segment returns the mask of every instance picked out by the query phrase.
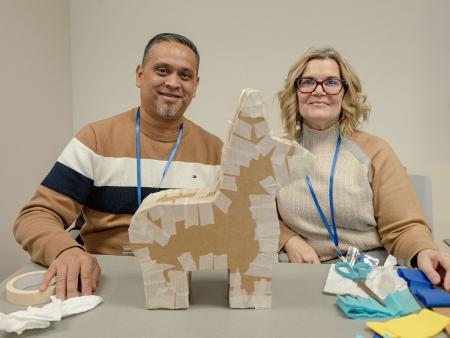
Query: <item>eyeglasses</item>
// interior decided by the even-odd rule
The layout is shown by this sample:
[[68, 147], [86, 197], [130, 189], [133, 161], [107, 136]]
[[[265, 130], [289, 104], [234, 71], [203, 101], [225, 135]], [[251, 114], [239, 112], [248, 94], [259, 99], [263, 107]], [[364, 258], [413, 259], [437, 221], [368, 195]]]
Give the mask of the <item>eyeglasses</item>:
[[296, 88], [302, 93], [311, 93], [315, 91], [318, 85], [321, 85], [323, 91], [327, 94], [331, 95], [335, 95], [339, 94], [344, 86], [347, 86], [347, 82], [344, 80], [335, 78], [327, 79], [322, 81], [316, 80], [312, 78], [297, 78], [295, 82]]

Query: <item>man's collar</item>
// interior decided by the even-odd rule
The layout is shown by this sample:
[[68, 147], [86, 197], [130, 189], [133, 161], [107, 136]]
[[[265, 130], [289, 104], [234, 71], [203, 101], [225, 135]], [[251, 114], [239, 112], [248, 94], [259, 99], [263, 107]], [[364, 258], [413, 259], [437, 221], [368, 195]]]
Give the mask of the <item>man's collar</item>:
[[141, 106], [140, 111], [140, 117], [141, 121], [140, 128], [141, 132], [146, 136], [157, 141], [164, 142], [175, 142], [178, 136], [180, 129], [181, 123], [184, 123], [184, 118], [181, 116], [175, 119], [170, 119], [156, 118], [148, 114]]

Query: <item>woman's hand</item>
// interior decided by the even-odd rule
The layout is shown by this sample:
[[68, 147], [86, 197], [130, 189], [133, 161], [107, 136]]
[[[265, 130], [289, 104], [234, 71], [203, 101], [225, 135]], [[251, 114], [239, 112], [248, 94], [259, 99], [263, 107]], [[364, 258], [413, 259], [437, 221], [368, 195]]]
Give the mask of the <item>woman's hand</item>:
[[289, 259], [291, 263], [300, 263], [319, 264], [321, 263], [317, 254], [313, 248], [302, 238], [299, 236], [292, 237], [285, 243], [284, 248], [288, 255]]
[[430, 249], [424, 249], [417, 254], [417, 265], [419, 269], [423, 271], [428, 278], [434, 285], [438, 285], [442, 282], [444, 289], [448, 292], [450, 292], [450, 254], [442, 251], [438, 251]]

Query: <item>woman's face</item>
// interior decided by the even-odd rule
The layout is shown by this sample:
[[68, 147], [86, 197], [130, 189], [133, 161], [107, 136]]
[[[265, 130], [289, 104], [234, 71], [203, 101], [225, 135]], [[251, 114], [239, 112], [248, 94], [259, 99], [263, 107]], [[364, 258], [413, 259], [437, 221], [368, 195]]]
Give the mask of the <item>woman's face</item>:
[[[322, 85], [317, 85], [312, 93], [301, 93], [297, 88], [297, 94], [300, 114], [303, 118], [303, 122], [309, 127], [318, 130], [324, 130], [328, 128], [338, 120], [341, 112], [344, 93], [344, 88], [338, 94], [334, 95], [327, 94], [323, 89]], [[328, 79], [341, 79], [339, 66], [335, 60], [331, 59], [314, 59], [309, 61], [306, 68], [300, 78], [309, 78], [320, 81]]]

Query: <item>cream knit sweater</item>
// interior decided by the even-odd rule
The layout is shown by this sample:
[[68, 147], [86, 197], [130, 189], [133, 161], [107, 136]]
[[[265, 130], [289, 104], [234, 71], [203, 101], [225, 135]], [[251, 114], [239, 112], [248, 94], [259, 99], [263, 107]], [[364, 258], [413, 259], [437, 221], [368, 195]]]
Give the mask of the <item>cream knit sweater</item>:
[[[429, 248], [436, 249], [407, 174], [391, 149], [383, 140], [362, 132], [355, 132], [350, 139], [343, 137], [334, 177], [333, 200], [340, 249], [345, 253], [351, 244], [365, 251], [384, 246], [391, 253], [402, 259], [409, 260], [422, 249]], [[289, 238], [299, 233], [314, 249], [322, 261], [337, 257], [336, 250], [315, 205], [305, 179], [301, 179], [280, 190], [277, 199], [279, 212], [282, 219], [289, 228], [281, 224], [280, 249]], [[329, 198], [329, 184], [330, 172], [338, 135], [339, 124], [335, 124], [327, 130], [321, 131], [314, 130], [303, 125], [303, 146], [314, 154], [316, 163], [310, 177], [319, 203], [331, 227], [331, 220]]]

